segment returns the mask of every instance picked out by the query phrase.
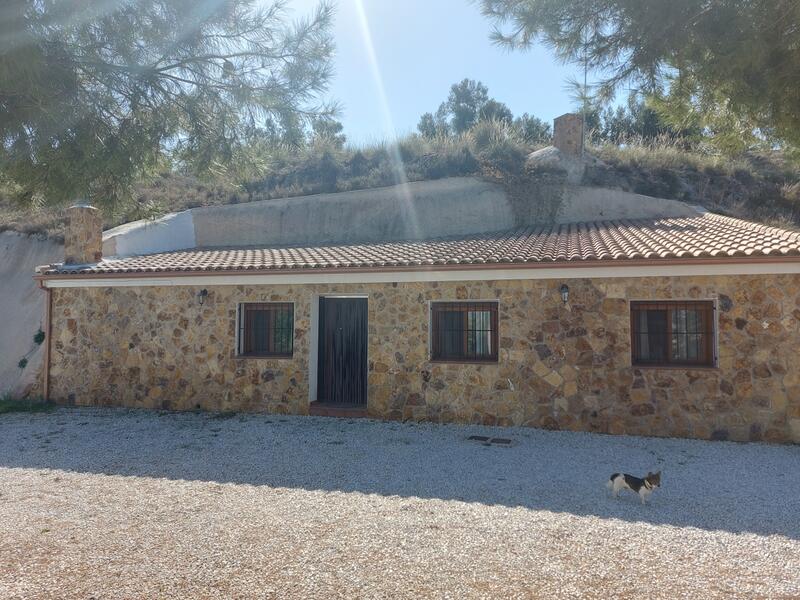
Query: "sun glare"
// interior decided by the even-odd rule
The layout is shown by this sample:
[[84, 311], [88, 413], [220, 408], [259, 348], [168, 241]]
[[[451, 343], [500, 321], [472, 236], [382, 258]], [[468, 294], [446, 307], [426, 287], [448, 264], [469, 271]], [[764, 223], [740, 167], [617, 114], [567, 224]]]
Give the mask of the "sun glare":
[[[358, 15], [359, 27], [365, 51], [367, 55], [373, 80], [379, 96], [384, 127], [386, 131], [396, 132], [387, 96], [379, 63], [373, 42], [368, 18], [364, 6], [363, 0], [353, 0]], [[388, 143], [388, 149], [392, 162], [396, 182], [399, 187], [399, 194], [404, 206], [404, 218], [408, 223], [415, 237], [419, 237], [421, 232], [406, 174], [405, 166], [400, 155], [399, 147], [394, 139]]]

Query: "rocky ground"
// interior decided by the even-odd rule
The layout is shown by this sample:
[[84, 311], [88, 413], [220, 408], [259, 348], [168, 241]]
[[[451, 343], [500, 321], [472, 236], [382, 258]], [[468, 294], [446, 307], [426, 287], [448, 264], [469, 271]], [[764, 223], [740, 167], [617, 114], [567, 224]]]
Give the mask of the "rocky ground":
[[[61, 409], [51, 413], [3, 415], [0, 424], [0, 598], [446, 597], [563, 598], [800, 597], [800, 447], [605, 436], [520, 429], [423, 425], [295, 417], [183, 414], [105, 409]], [[632, 497], [608, 498], [603, 482], [618, 468], [637, 473], [661, 468], [664, 484], [646, 507]], [[511, 448], [466, 440], [471, 434], [511, 438]]]

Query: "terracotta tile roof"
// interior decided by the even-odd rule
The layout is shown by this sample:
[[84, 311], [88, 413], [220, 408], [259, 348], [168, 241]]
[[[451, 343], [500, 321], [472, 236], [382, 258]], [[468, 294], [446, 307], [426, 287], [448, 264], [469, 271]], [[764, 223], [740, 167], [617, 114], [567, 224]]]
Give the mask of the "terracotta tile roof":
[[503, 263], [619, 262], [652, 259], [677, 259], [800, 256], [800, 234], [793, 232], [710, 213], [700, 213], [693, 217], [646, 220], [621, 220], [522, 228], [500, 232], [430, 240], [306, 247], [199, 249], [104, 260], [95, 265], [59, 266], [46, 270], [43, 274], [96, 274], [249, 270], [417, 267]]

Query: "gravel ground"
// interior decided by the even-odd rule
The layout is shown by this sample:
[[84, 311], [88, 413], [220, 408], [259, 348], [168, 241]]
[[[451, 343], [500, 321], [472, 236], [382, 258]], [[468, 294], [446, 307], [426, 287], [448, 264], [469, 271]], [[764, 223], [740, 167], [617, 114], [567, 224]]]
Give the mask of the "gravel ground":
[[[663, 598], [800, 597], [800, 447], [605, 436], [518, 429], [401, 424], [315, 418], [162, 413], [108, 409], [61, 409], [49, 414], [0, 416], [0, 598], [159, 598], [344, 597]], [[612, 471], [643, 472], [663, 469], [663, 486], [644, 508], [633, 495], [609, 498], [603, 483]], [[485, 446], [465, 439], [474, 434], [512, 438], [513, 447]]]

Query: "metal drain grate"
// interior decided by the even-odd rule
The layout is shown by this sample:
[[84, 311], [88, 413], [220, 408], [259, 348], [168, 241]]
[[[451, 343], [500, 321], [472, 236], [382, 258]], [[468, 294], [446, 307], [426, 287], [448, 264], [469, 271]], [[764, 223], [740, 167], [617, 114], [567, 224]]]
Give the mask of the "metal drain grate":
[[492, 444], [503, 446], [511, 446], [513, 442], [512, 441], [511, 439], [505, 438], [493, 438], [488, 441]]

